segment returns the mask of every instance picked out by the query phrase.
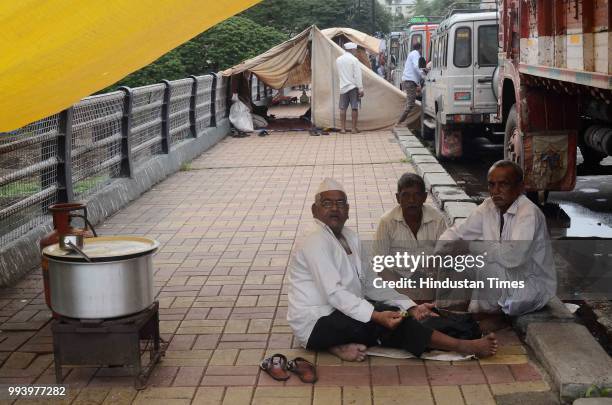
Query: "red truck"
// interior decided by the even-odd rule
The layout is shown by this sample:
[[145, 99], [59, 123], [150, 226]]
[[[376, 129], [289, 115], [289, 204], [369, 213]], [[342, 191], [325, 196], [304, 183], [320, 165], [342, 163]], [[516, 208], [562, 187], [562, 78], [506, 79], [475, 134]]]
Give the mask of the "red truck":
[[612, 46], [612, 3], [608, 0], [499, 0], [499, 67], [494, 74], [493, 85], [498, 102], [498, 118], [505, 124], [504, 145], [504, 157], [520, 164], [525, 171], [527, 191], [569, 191], [575, 187], [577, 147], [579, 147], [587, 165], [597, 166], [604, 157], [612, 155], [612, 59], [610, 50]]

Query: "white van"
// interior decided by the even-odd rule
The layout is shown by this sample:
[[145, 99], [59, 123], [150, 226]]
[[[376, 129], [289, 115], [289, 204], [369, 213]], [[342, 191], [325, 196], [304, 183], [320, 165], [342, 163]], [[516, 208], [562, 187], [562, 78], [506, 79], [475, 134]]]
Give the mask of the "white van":
[[442, 21], [431, 39], [430, 53], [431, 69], [426, 77], [422, 105], [423, 112], [421, 134], [425, 137], [434, 135], [436, 157], [441, 158], [461, 157], [463, 153], [463, 141], [465, 137], [480, 137], [488, 133], [484, 130], [494, 122], [497, 110], [497, 103], [492, 86], [492, 77], [498, 64], [498, 34], [497, 13], [473, 10], [452, 14]]

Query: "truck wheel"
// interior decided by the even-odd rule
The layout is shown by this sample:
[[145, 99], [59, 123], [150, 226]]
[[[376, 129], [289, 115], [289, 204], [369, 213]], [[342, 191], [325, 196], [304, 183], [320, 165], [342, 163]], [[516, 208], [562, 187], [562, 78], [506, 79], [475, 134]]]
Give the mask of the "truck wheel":
[[513, 104], [509, 112], [505, 128], [504, 139], [504, 159], [512, 161], [518, 164], [523, 168], [523, 148], [521, 135], [517, 123], [517, 119], [516, 104]]

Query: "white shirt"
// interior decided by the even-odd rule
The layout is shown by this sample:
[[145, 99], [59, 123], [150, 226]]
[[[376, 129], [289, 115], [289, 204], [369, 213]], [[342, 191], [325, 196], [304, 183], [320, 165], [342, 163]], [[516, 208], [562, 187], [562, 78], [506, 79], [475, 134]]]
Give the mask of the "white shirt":
[[442, 234], [439, 240], [487, 241], [483, 244], [471, 244], [472, 253], [478, 254], [486, 252], [486, 274], [510, 281], [515, 280], [525, 280], [525, 288], [510, 288], [502, 291], [496, 302], [480, 302], [480, 305], [498, 305], [504, 313], [514, 316], [541, 309], [556, 293], [557, 281], [550, 241], [545, 218], [540, 209], [522, 194], [515, 201], [504, 214], [504, 224], [500, 234], [500, 211], [494, 204], [491, 198], [487, 198], [481, 205], [477, 207], [463, 223], [452, 227]]
[[315, 219], [314, 229], [298, 241], [288, 267], [289, 271], [288, 306], [287, 320], [300, 344], [305, 347], [318, 319], [331, 313], [336, 309], [354, 319], [364, 323], [370, 321], [374, 306], [364, 298], [381, 301], [400, 307], [403, 311], [417, 304], [392, 289], [378, 289], [373, 286], [374, 273], [368, 268], [364, 270], [361, 265], [361, 243], [357, 234], [346, 227], [341, 231], [353, 254], [348, 255], [329, 227], [322, 222]]
[[409, 53], [405, 63], [404, 69], [402, 77], [402, 81], [411, 81], [417, 84], [419, 84], [423, 77], [419, 65], [420, 54], [418, 50], [414, 50]]
[[344, 94], [353, 89], [354, 88], [361, 90], [363, 89], [361, 65], [358, 59], [349, 52], [345, 52], [344, 54], [336, 59], [336, 63], [337, 67], [339, 80], [340, 94]]

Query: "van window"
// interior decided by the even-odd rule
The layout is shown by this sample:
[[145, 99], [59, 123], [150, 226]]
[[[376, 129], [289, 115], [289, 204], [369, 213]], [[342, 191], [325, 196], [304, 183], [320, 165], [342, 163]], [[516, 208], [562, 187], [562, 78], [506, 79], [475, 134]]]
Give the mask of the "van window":
[[454, 50], [453, 60], [456, 67], [463, 68], [470, 66], [472, 61], [471, 30], [469, 27], [461, 27], [456, 29], [455, 33]]
[[423, 45], [422, 36], [421, 34], [414, 34], [413, 36], [412, 34], [411, 40], [410, 51], [412, 51], [417, 43]]
[[497, 25], [490, 25], [486, 26], [480, 26], [478, 29], [478, 64], [481, 66], [496, 66], [498, 57], [497, 54], [498, 43], [497, 30], [498, 30]]

